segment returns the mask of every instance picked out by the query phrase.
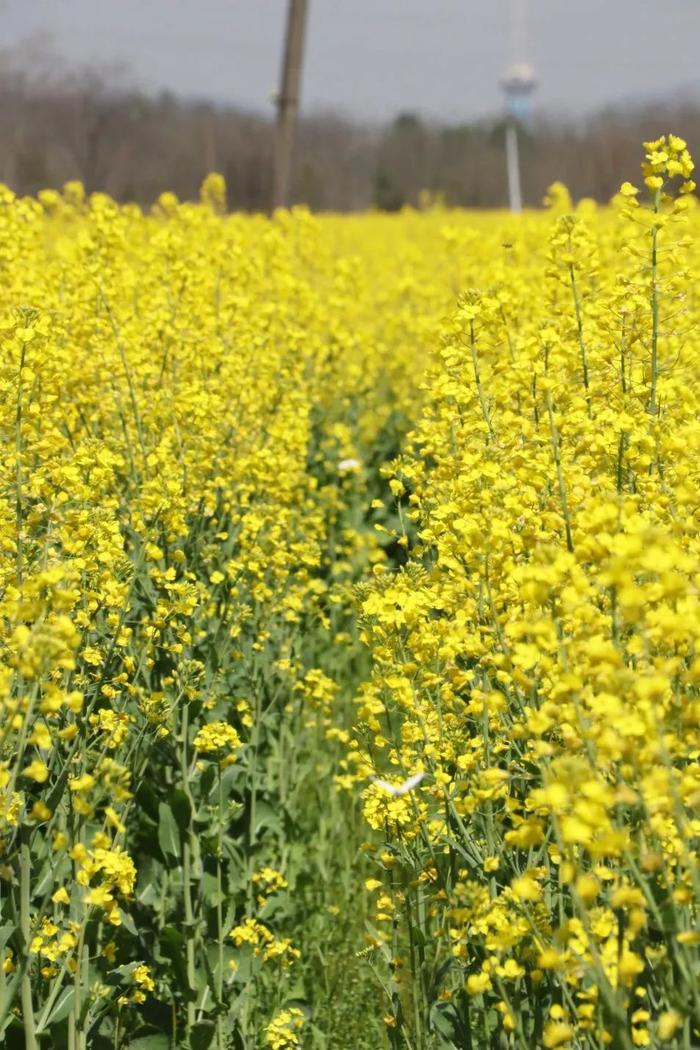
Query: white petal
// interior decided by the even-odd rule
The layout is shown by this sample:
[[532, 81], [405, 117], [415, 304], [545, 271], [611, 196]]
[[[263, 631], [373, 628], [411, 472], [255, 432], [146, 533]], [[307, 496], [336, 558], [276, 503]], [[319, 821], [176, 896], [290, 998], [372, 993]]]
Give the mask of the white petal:
[[400, 785], [394, 785], [380, 778], [372, 778], [373, 782], [388, 793], [394, 796], [402, 796], [414, 788], [425, 777], [425, 772], [421, 771], [412, 775]]

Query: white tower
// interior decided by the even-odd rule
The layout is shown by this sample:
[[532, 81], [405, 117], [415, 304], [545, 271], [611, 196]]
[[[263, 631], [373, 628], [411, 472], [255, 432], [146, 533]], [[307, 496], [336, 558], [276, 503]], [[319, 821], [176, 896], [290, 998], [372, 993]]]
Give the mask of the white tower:
[[511, 63], [501, 81], [501, 86], [505, 97], [506, 119], [506, 154], [510, 210], [515, 213], [522, 211], [522, 198], [518, 141], [518, 127], [529, 123], [532, 113], [532, 97], [537, 84], [533, 68], [525, 59], [527, 51], [526, 38], [525, 0], [510, 0], [511, 6], [510, 41]]

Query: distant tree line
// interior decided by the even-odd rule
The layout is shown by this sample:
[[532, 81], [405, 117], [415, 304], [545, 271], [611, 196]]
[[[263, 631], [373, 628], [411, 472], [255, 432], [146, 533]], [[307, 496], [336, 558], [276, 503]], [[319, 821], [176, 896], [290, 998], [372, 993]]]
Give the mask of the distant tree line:
[[[231, 209], [266, 210], [271, 202], [273, 119], [230, 106], [184, 100], [165, 93], [153, 98], [133, 89], [115, 86], [94, 72], [76, 76], [31, 74], [7, 59], [0, 63], [0, 180], [22, 195], [79, 178], [89, 191], [102, 190], [119, 199], [148, 205], [166, 188], [184, 199], [195, 198], [204, 175], [213, 169], [225, 174]], [[374, 206], [388, 211], [418, 204], [423, 190], [442, 197], [449, 204], [473, 207], [504, 206], [507, 194], [503, 148], [504, 128], [500, 119], [447, 125], [405, 112], [387, 125], [372, 125], [335, 115], [307, 115], [300, 121], [294, 159], [293, 198], [316, 209], [353, 210]], [[583, 121], [541, 118], [520, 135], [525, 203], [539, 205], [550, 182], [565, 181], [575, 198], [609, 199], [623, 179], [636, 177], [642, 140], [672, 129], [694, 143], [700, 143], [700, 105], [690, 100], [604, 110]]]

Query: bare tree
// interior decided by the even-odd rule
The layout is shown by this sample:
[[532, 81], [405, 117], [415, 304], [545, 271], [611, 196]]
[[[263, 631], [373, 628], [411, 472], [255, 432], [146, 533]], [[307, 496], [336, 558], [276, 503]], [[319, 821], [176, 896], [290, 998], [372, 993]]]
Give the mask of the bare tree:
[[[166, 93], [151, 97], [130, 89], [124, 80], [87, 73], [75, 76], [43, 67], [33, 59], [30, 67], [19, 56], [0, 54], [0, 180], [23, 195], [80, 178], [89, 190], [104, 190], [119, 200], [133, 200], [147, 207], [167, 188], [183, 199], [196, 198], [203, 177], [214, 167], [226, 175], [230, 208], [266, 211], [276, 199], [272, 176], [275, 141], [275, 123], [258, 114], [206, 102], [184, 101]], [[386, 125], [371, 125], [326, 113], [299, 118], [294, 159], [289, 171], [288, 201], [305, 203], [317, 210], [355, 210], [373, 206], [388, 209], [420, 205], [422, 189], [442, 195], [448, 203], [470, 207], [503, 207], [507, 198], [503, 159], [503, 128], [497, 120], [446, 126], [405, 113]], [[634, 179], [638, 171], [640, 143], [669, 128], [681, 131], [692, 147], [700, 147], [700, 104], [678, 99], [643, 107], [606, 109], [583, 121], [541, 120], [521, 135], [524, 203], [539, 206], [549, 184], [560, 178], [577, 198], [588, 196], [607, 201], [625, 179]]]

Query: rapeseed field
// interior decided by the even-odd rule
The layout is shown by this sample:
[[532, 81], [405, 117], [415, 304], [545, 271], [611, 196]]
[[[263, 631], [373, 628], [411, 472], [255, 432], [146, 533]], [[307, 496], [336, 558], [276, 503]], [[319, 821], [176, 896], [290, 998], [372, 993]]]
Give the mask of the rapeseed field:
[[645, 145], [644, 164], [608, 206], [571, 202], [563, 185], [552, 185], [543, 210], [519, 215], [449, 211], [436, 202], [395, 215], [313, 216], [301, 208], [267, 217], [225, 214], [223, 179], [209, 175], [196, 205], [164, 193], [148, 214], [72, 184], [25, 200], [0, 187], [2, 498], [0, 505], [0, 1044], [30, 1050], [207, 1050], [400, 1050], [586, 1050], [700, 1046], [700, 763], [700, 309], [694, 273], [700, 262], [700, 223], [687, 144], [673, 134]]

